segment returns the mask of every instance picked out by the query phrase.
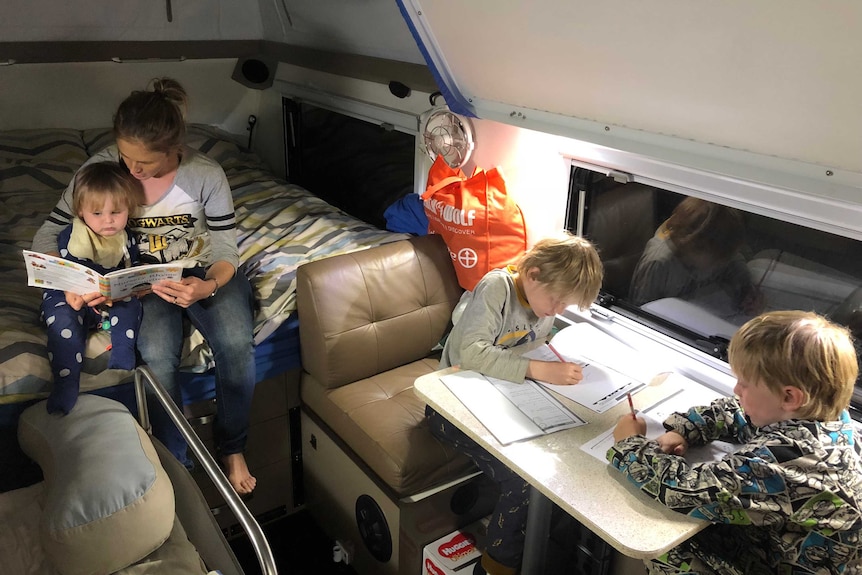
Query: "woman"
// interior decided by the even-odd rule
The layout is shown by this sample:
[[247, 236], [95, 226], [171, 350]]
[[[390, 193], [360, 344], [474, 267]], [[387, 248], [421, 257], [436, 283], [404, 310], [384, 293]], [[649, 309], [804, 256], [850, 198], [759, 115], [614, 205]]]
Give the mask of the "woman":
[[[250, 405], [256, 376], [253, 358], [252, 290], [245, 275], [236, 273], [238, 261], [233, 201], [224, 171], [214, 160], [184, 145], [186, 129], [184, 115], [188, 95], [179, 83], [167, 77], [153, 80], [147, 90], [134, 92], [121, 103], [114, 117], [113, 131], [116, 142], [85, 162], [114, 161], [124, 166], [144, 187], [145, 202], [138, 217], [129, 220], [129, 226], [138, 237], [142, 264], [181, 261], [186, 269], [181, 282], [163, 282], [142, 298], [143, 317], [138, 340], [139, 354], [180, 407], [182, 403], [177, 378], [183, 343], [183, 320], [186, 316], [206, 339], [214, 354], [218, 413], [215, 426], [218, 453], [231, 483], [239, 494], [249, 494], [257, 484], [244, 459]], [[49, 253], [57, 251], [57, 234], [71, 219], [70, 203], [73, 185], [69, 185], [55, 209], [34, 237], [33, 250]], [[151, 410], [154, 433], [180, 461], [189, 464], [185, 442], [161, 408]], [[88, 305], [96, 306], [105, 300], [96, 293], [84, 297]]]

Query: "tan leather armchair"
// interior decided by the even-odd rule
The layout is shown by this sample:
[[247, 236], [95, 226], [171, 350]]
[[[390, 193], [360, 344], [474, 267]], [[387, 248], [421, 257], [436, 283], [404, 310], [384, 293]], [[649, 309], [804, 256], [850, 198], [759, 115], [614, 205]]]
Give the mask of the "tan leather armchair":
[[300, 391], [303, 408], [329, 429], [398, 496], [413, 494], [475, 470], [469, 459], [438, 442], [427, 430], [424, 419], [424, 403], [412, 392], [414, 379], [437, 369], [439, 358], [431, 352], [448, 329], [451, 312], [462, 294], [446, 247], [439, 236], [423, 236], [305, 264], [297, 271], [297, 296], [303, 369]]

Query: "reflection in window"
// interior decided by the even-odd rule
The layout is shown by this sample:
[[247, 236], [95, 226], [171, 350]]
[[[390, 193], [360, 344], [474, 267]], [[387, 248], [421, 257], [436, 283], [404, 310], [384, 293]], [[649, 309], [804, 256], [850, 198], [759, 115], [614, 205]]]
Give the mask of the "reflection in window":
[[[753, 280], [741, 251], [745, 242], [744, 216], [738, 210], [697, 198], [687, 196], [676, 206], [668, 219], [660, 224], [654, 234], [646, 243], [632, 275], [629, 291], [629, 301], [658, 315], [674, 315], [678, 302], [689, 302], [717, 317], [740, 323], [760, 312], [763, 304], [759, 289]], [[729, 336], [735, 329], [726, 325], [705, 328], [711, 335]]]

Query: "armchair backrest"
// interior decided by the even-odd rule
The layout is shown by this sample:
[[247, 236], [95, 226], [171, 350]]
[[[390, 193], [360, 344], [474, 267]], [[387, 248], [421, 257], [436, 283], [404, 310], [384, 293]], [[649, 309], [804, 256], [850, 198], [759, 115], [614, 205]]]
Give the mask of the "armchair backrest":
[[302, 363], [304, 369], [326, 388], [334, 388], [381, 373], [428, 356], [448, 328], [452, 311], [462, 294], [447, 247], [439, 236], [429, 235], [398, 241], [368, 249], [310, 262], [299, 267], [297, 273], [297, 300]]

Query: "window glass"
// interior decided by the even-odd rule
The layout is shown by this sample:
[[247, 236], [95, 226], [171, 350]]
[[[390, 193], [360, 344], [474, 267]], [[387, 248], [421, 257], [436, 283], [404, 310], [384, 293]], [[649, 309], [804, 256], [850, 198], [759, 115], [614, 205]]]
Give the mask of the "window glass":
[[413, 191], [416, 142], [414, 135], [398, 131], [389, 126], [352, 117], [304, 102], [298, 102], [285, 98], [283, 102], [285, 118], [285, 132], [288, 136], [286, 150], [289, 181], [305, 188], [319, 197], [352, 215], [381, 228], [386, 228], [384, 212], [389, 205]]
[[850, 327], [858, 343], [862, 335], [862, 247], [858, 241], [636, 182], [621, 183], [599, 173], [577, 168], [573, 170], [573, 191], [584, 190], [583, 232], [599, 249], [606, 271], [599, 303], [708, 353], [726, 359], [726, 344], [738, 327], [753, 316], [768, 310], [797, 309], [814, 311]]

